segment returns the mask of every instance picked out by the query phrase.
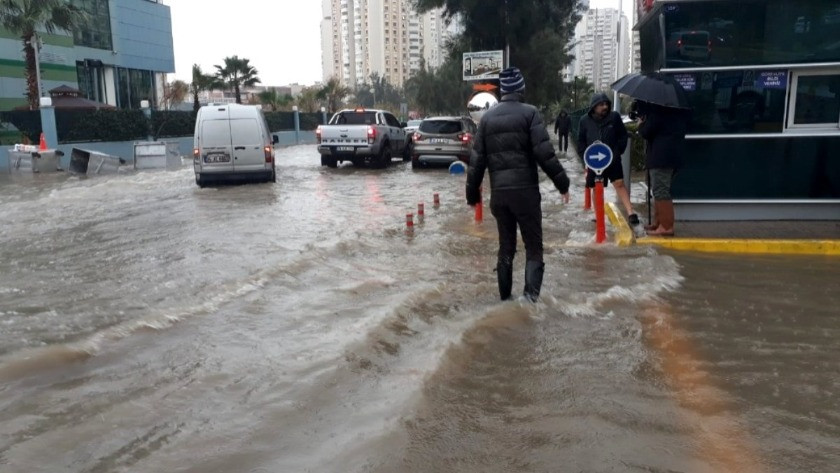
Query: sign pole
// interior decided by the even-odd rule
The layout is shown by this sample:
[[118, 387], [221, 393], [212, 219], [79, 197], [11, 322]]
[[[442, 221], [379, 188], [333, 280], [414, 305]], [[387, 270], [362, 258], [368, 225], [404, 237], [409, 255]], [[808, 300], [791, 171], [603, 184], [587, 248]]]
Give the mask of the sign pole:
[[600, 244], [606, 242], [605, 214], [604, 203], [604, 186], [602, 178], [599, 176], [595, 184], [595, 202], [596, 224], [596, 243]]
[[584, 162], [589, 170], [597, 175], [594, 192], [594, 202], [596, 218], [596, 243], [600, 244], [606, 241], [605, 213], [604, 202], [604, 185], [602, 172], [609, 167], [613, 160], [613, 153], [610, 147], [600, 141], [596, 141], [585, 149], [583, 154]]

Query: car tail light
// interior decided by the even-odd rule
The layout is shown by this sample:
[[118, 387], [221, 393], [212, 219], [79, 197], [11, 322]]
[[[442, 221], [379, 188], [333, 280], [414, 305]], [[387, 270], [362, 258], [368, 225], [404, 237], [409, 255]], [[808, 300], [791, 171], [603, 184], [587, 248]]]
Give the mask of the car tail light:
[[376, 129], [372, 126], [368, 126], [367, 133], [368, 142], [369, 144], [373, 144], [375, 142], [376, 138]]
[[265, 163], [272, 163], [273, 161], [272, 150], [272, 146], [268, 145], [264, 147]]
[[320, 124], [316, 129], [315, 134], [316, 132], [316, 137], [318, 145], [319, 144], [321, 144], [322, 136], [322, 132]]
[[682, 41], [681, 39], [678, 39], [676, 45], [677, 43], [677, 47], [682, 47], [683, 42]]
[[462, 133], [458, 135], [458, 139], [463, 143], [468, 143], [471, 139], [472, 138], [470, 134], [468, 133]]
[[413, 135], [413, 140], [416, 142], [422, 141], [422, 136], [419, 132], [415, 132]]

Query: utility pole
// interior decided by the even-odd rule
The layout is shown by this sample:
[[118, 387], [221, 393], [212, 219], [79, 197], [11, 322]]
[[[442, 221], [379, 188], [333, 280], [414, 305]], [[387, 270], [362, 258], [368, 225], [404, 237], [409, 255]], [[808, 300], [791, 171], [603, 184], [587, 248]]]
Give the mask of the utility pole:
[[[622, 16], [623, 0], [619, 0], [617, 31], [617, 49], [615, 57], [615, 62], [614, 81], [616, 81], [620, 78], [619, 73], [621, 66], [621, 59], [624, 48], [624, 37], [622, 29]], [[620, 113], [619, 95], [617, 91], [614, 91], [613, 106], [614, 111], [618, 111]]]
[[505, 69], [510, 67], [510, 56], [509, 33], [509, 19], [508, 4], [508, 0], [505, 0], [505, 44], [504, 65]]

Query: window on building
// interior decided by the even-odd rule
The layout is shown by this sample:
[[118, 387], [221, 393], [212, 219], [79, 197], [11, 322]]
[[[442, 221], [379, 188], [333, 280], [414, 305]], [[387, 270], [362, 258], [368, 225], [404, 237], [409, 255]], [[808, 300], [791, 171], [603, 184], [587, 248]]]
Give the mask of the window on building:
[[836, 130], [840, 124], [840, 69], [831, 71], [812, 71], [795, 73], [791, 85], [791, 102], [788, 117], [788, 127], [794, 129], [805, 129], [828, 128]]
[[110, 19], [109, 4], [108, 0], [71, 0], [70, 3], [77, 7], [88, 15], [89, 19], [80, 29], [74, 32], [74, 45], [107, 50], [113, 50]]
[[689, 130], [690, 134], [779, 133], [783, 131], [785, 111], [787, 82], [787, 71], [769, 71], [741, 70], [737, 71], [697, 72], [679, 73], [674, 75], [687, 92], [692, 110], [692, 118]]
[[838, 45], [836, 32], [840, 26], [840, 6], [837, 1], [815, 0], [744, 0], [736, 2], [708, 1], [665, 5], [663, 9], [666, 47], [665, 55], [667, 68], [687, 68], [701, 66], [717, 66], [763, 64], [777, 64], [840, 61], [840, 49]]

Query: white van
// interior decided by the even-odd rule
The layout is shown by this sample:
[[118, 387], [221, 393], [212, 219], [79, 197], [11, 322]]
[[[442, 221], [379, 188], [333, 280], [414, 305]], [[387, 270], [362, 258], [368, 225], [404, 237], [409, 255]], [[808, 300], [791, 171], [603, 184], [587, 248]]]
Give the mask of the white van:
[[278, 142], [277, 137], [270, 134], [266, 120], [261, 110], [255, 106], [235, 104], [210, 104], [200, 108], [197, 115], [194, 136], [194, 146], [193, 153], [196, 184], [201, 187], [213, 182], [242, 181], [276, 182], [274, 143]]

